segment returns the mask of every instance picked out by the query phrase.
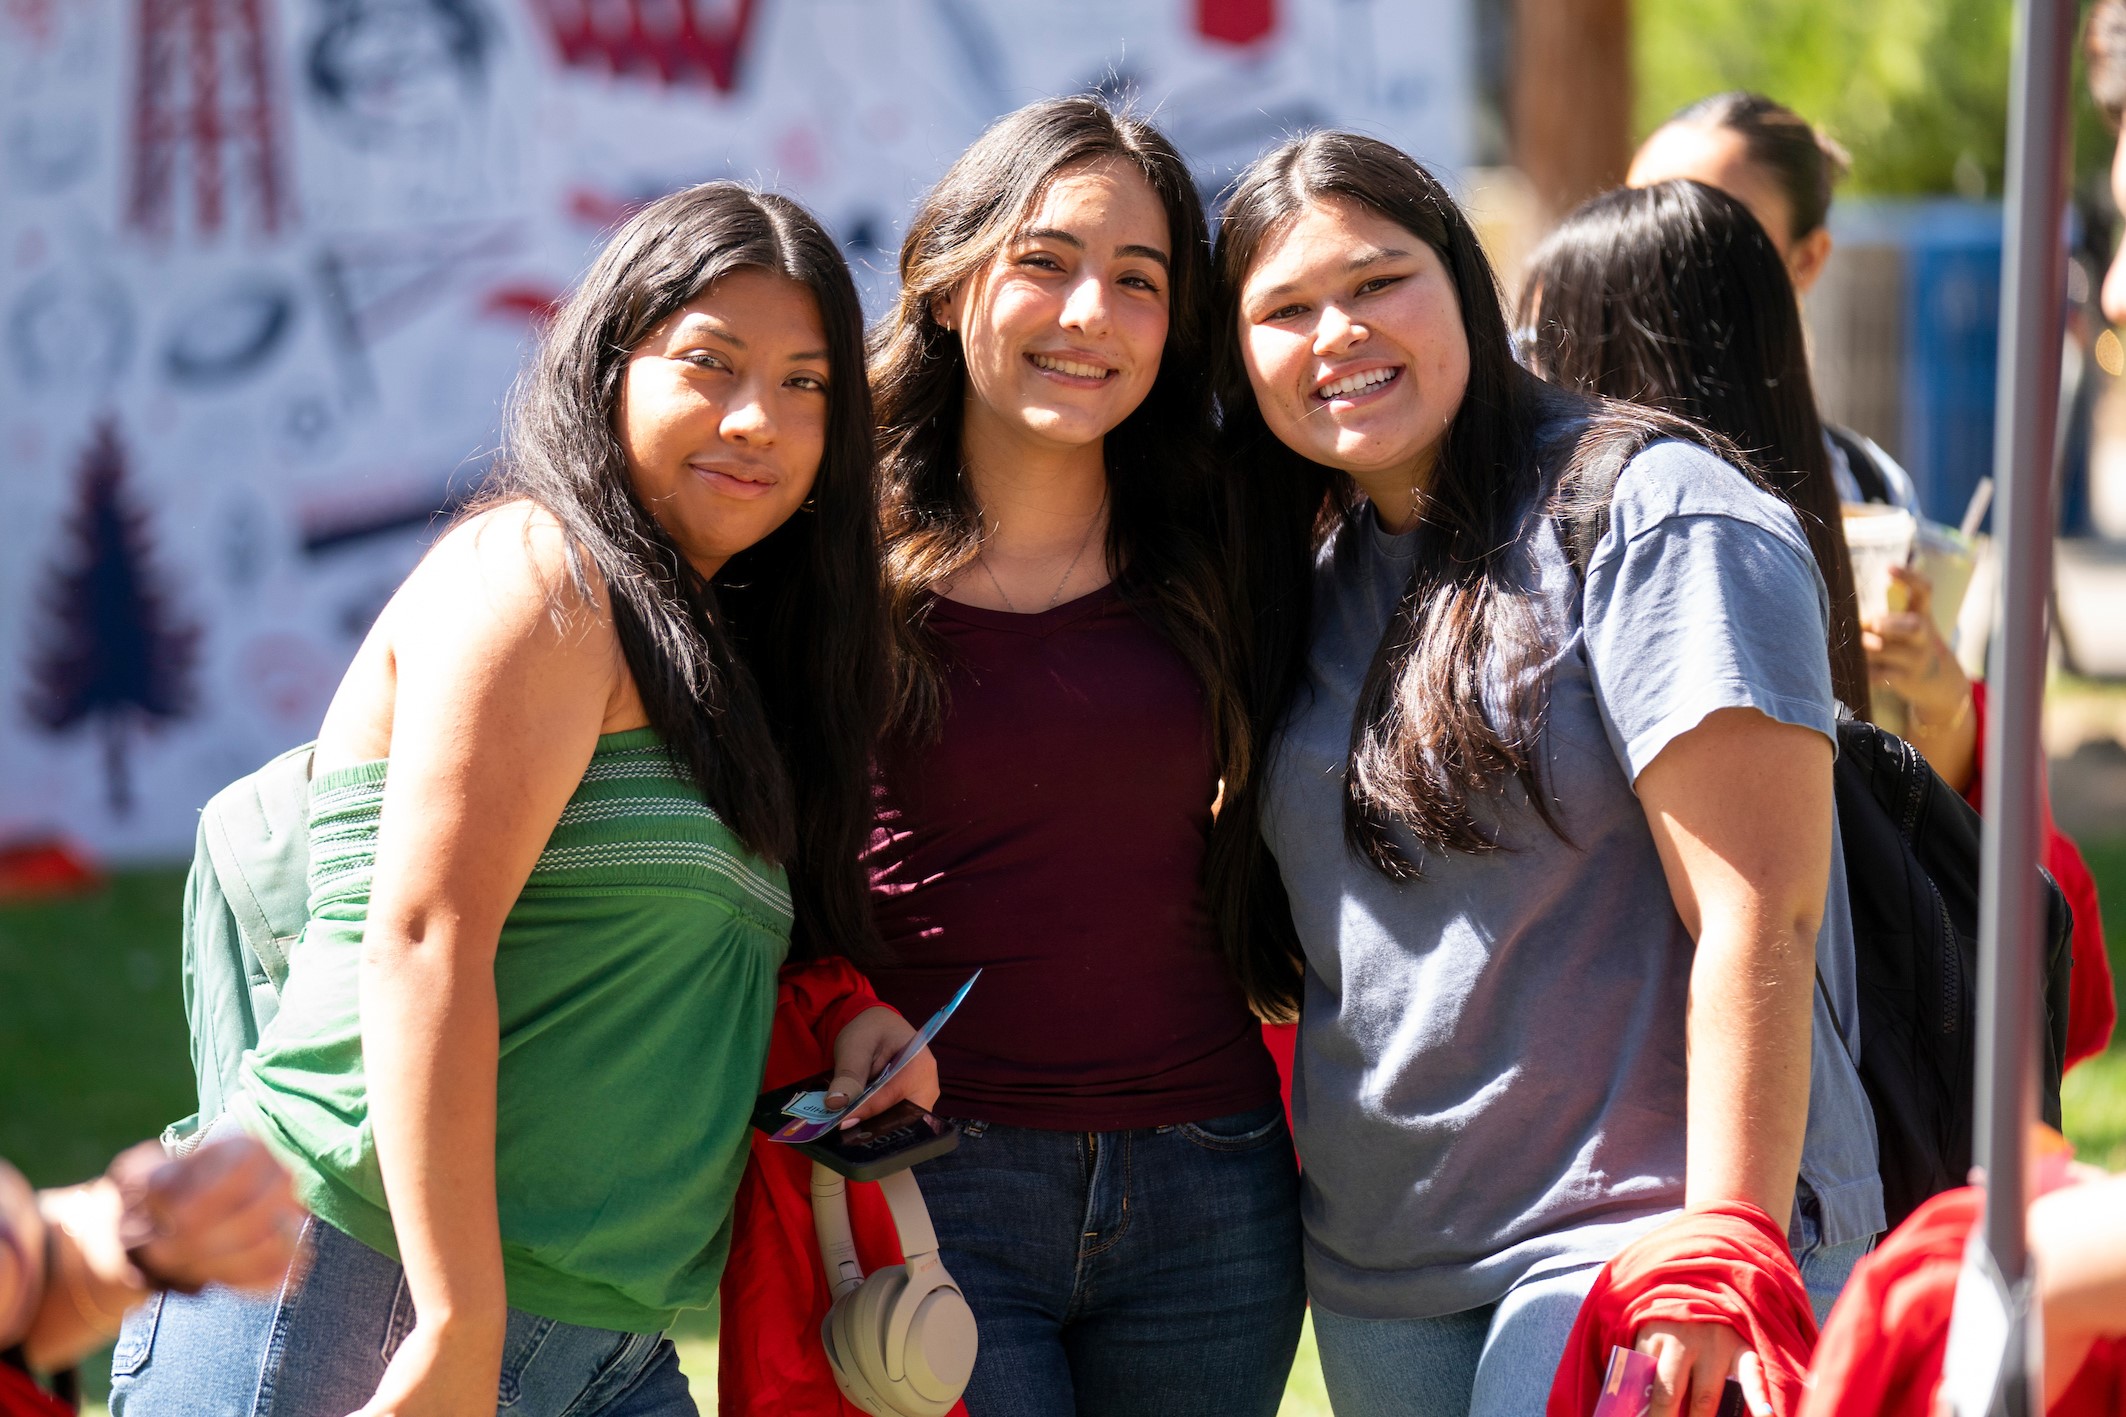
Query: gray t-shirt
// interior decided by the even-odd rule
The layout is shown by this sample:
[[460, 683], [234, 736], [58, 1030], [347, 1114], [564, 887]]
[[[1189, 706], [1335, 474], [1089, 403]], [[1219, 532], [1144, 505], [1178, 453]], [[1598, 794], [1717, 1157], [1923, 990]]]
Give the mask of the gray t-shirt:
[[[1791, 510], [1703, 449], [1666, 441], [1633, 458], [1616, 485], [1611, 524], [1580, 579], [1540, 512], [1524, 540], [1549, 656], [1529, 671], [1549, 676], [1549, 711], [1537, 758], [1563, 837], [1546, 827], [1516, 785], [1478, 808], [1507, 849], [1486, 854], [1426, 853], [1421, 881], [1394, 883], [1345, 844], [1341, 805], [1354, 703], [1377, 644], [1408, 580], [1414, 539], [1385, 534], [1364, 505], [1340, 527], [1316, 563], [1316, 616], [1306, 679], [1272, 754], [1263, 829], [1287, 888], [1308, 964], [1292, 1103], [1303, 1170], [1307, 1281], [1314, 1301], [1355, 1318], [1427, 1317], [1491, 1303], [1527, 1274], [1602, 1260], [1682, 1205], [1685, 1162], [1685, 1006], [1694, 944], [1676, 912], [1633, 781], [1668, 743], [1720, 708], [1745, 707], [1834, 736], [1835, 713], [1825, 649], [1828, 596]], [[1859, 1039], [1839, 1036], [1818, 990], [1802, 1198], [1829, 1244], [1862, 1238], [1884, 1229], [1872, 1117], [1853, 1065]], [[1841, 857], [1836, 847], [1817, 960], [1837, 1020], [1855, 1020], [1853, 946]], [[1504, 671], [1495, 665], [1485, 696], [1499, 702]]]

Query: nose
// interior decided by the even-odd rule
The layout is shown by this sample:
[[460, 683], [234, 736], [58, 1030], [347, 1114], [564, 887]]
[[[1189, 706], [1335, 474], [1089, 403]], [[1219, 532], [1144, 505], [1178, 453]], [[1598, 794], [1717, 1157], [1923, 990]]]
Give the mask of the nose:
[[2103, 314], [2113, 325], [2126, 325], [2126, 246], [2114, 257], [2103, 282], [2100, 298]]
[[748, 388], [740, 390], [725, 410], [719, 424], [719, 432], [726, 441], [753, 447], [763, 447], [773, 443], [775, 431], [773, 417], [759, 391]]
[[1367, 329], [1352, 318], [1338, 305], [1332, 303], [1324, 306], [1317, 324], [1313, 347], [1314, 354], [1325, 356], [1343, 352], [1362, 342], [1367, 336]]
[[1077, 280], [1068, 294], [1060, 322], [1066, 328], [1075, 329], [1089, 336], [1104, 335], [1107, 331], [1110, 311], [1104, 284], [1099, 278], [1088, 276]]

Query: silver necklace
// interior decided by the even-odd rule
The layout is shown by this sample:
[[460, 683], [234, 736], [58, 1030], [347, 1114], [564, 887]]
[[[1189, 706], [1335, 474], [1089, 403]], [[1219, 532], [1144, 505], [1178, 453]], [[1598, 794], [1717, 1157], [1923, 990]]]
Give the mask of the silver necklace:
[[[1059, 603], [1063, 591], [1090, 543], [1094, 530], [1101, 525], [1108, 500], [1104, 493], [1102, 503], [1089, 523], [1085, 535], [1043, 610], [1053, 609]], [[998, 596], [1012, 613], [1021, 613], [1000, 583], [987, 559], [985, 546], [978, 554], [978, 559]]]

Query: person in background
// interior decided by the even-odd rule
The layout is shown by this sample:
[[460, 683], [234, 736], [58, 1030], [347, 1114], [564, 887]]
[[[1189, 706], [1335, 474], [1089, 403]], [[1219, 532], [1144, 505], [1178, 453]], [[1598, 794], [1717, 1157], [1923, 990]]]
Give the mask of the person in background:
[[1834, 694], [1854, 715], [1870, 717], [1870, 691], [1850, 559], [1840, 524], [1840, 501], [1815, 404], [1799, 313], [1783, 262], [1762, 226], [1738, 200], [1700, 181], [1678, 180], [1643, 188], [1619, 188], [1590, 199], [1567, 215], [1528, 259], [1518, 316], [1523, 357], [1538, 375], [1567, 389], [1655, 407], [1697, 423], [1743, 449], [1799, 518], [1832, 602], [1829, 653]]
[[[1228, 478], [1250, 507], [1251, 666], [1260, 724], [1281, 725], [1255, 788], [1230, 797], [1220, 816], [1258, 823], [1290, 904], [1282, 921], [1262, 912], [1262, 973], [1284, 960], [1303, 998], [1293, 1100], [1303, 1171], [1308, 1286], [1325, 1377], [1340, 1417], [1404, 1414], [1516, 1417], [1541, 1410], [1584, 1295], [1612, 1255], [1677, 1214], [1732, 1203], [1807, 1242], [1773, 1257], [1799, 1283], [1834, 1289], [1884, 1219], [1870, 1106], [1814, 984], [1852, 990], [1852, 942], [1833, 812], [1829, 601], [1803, 528], [1785, 504], [1681, 419], [1554, 389], [1516, 365], [1493, 274], [1463, 213], [1420, 165], [1377, 139], [1326, 131], [1295, 140], [1254, 163], [1227, 202], [1218, 234]], [[1730, 1327], [1650, 1322], [1633, 1339], [1657, 1357], [1659, 1417], [1717, 1400], [1724, 1379], [1755, 1364]], [[1556, 520], [1567, 506], [1605, 527], [1575, 557]]]
[[[791, 200], [720, 181], [669, 194], [629, 218], [558, 312], [514, 397], [505, 458], [482, 500], [445, 533], [384, 608], [326, 711], [310, 783], [310, 911], [275, 1016], [247, 1055], [225, 1120], [268, 1143], [309, 1211], [299, 1281], [261, 1298], [218, 1287], [146, 1306], [130, 1319], [113, 1359], [113, 1410], [130, 1417], [206, 1410], [304, 1417], [463, 1415], [522, 1400], [527, 1411], [690, 1417], [696, 1410], [665, 1330], [680, 1312], [714, 1304], [784, 957], [872, 952], [876, 939], [858, 866], [882, 684], [873, 436], [856, 290], [832, 236]], [[833, 1049], [843, 1078], [869, 1078], [914, 1032], [892, 1009], [868, 1008], [841, 1027]], [[911, 1068], [869, 1104], [934, 1096], [935, 1072]]]
[[872, 972], [880, 995], [914, 1017], [929, 1013], [979, 967], [984, 973], [936, 1047], [948, 1086], [940, 1106], [965, 1127], [958, 1149], [916, 1168], [942, 1249], [979, 1322], [982, 1342], [965, 1403], [979, 1416], [1273, 1414], [1280, 1402], [1302, 1319], [1296, 1165], [1276, 1081], [1242, 978], [1222, 955], [1202, 877], [1220, 782], [1235, 790], [1251, 770], [1244, 707], [1229, 655], [1236, 637], [1211, 529], [1208, 248], [1197, 191], [1176, 149], [1150, 125], [1085, 96], [1038, 103], [1000, 120], [955, 162], [915, 212], [900, 254], [901, 295], [874, 335], [872, 372], [882, 433], [885, 552], [897, 669], [895, 721], [879, 756], [870, 865], [874, 906], [893, 962]]
[[[1704, 182], [1739, 200], [1763, 227], [1786, 267], [1797, 300], [1812, 288], [1832, 254], [1833, 242], [1826, 223], [1836, 183], [1849, 171], [1850, 159], [1841, 147], [1794, 111], [1760, 94], [1732, 91], [1710, 96], [1682, 109], [1647, 138], [1633, 158], [1626, 185], [1640, 188], [1679, 178]], [[1909, 605], [1864, 630], [1872, 675], [1910, 706], [1906, 735], [1950, 785], [1964, 791], [1975, 774], [1976, 735], [1969, 680], [1931, 618], [1931, 586], [1917, 572], [1894, 572], [1906, 585]], [[1823, 434], [1840, 501], [1885, 503], [1918, 514], [1917, 495], [1910, 475], [1877, 444], [1852, 430], [1824, 421]]]
[[[1826, 221], [1835, 184], [1849, 167], [1845, 152], [1794, 111], [1763, 95], [1727, 91], [1683, 108], [1647, 139], [1633, 159], [1626, 185], [1640, 188], [1679, 178], [1703, 182], [1733, 196], [1756, 217], [1786, 266], [1797, 296], [1807, 294], [1833, 251]], [[1902, 733], [1941, 777], [1982, 811], [1983, 686], [1970, 680], [1935, 623], [1930, 582], [1915, 568], [1894, 568], [1890, 574], [1905, 587], [1906, 606], [1860, 628], [1872, 685], [1895, 693], [1908, 707]], [[2070, 1065], [2106, 1049], [2112, 1036], [2117, 1008], [2094, 881], [2074, 842], [2049, 821], [2043, 862], [2063, 888], [2075, 912], [2074, 961], [2066, 1058]], [[1824, 423], [1832, 473], [1842, 501], [1888, 503], [1919, 514], [1910, 476], [1879, 447], [1853, 431]], [[2088, 31], [2093, 92], [2114, 116], [2126, 87], [2120, 76], [2126, 60], [2116, 56], [2126, 24], [2117, 17], [2118, 0], [2103, 0], [2091, 14]], [[2126, 283], [2115, 265], [2104, 291], [2112, 319], [2126, 312]], [[2126, 180], [2115, 164], [2114, 184]]]
[[210, 1282], [246, 1289], [278, 1284], [289, 1265], [304, 1219], [286, 1173], [259, 1142], [232, 1134], [181, 1155], [169, 1156], [158, 1142], [145, 1142], [118, 1155], [102, 1177], [80, 1185], [34, 1193], [19, 1172], [0, 1160], [0, 1371], [0, 1402], [7, 1411], [7, 1384], [32, 1371], [56, 1373], [116, 1337], [124, 1314], [163, 1289], [193, 1291]]

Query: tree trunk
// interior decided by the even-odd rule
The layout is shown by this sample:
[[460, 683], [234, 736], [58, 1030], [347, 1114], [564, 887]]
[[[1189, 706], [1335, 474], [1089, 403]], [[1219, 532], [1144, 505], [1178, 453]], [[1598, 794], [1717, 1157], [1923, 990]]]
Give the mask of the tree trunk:
[[1546, 228], [1585, 198], [1623, 181], [1631, 151], [1632, 82], [1630, 0], [1516, 0], [1509, 116], [1515, 165], [1526, 175], [1538, 199], [1540, 220]]
[[112, 707], [98, 715], [98, 726], [101, 734], [109, 807], [114, 816], [130, 816], [132, 804], [126, 740], [129, 714], [122, 708]]

